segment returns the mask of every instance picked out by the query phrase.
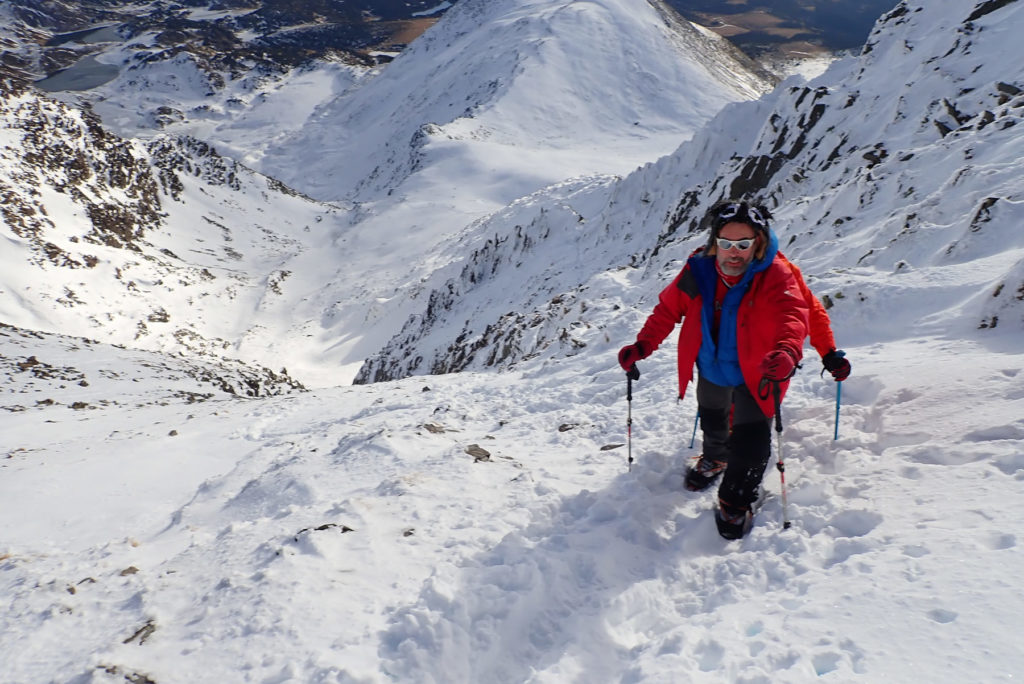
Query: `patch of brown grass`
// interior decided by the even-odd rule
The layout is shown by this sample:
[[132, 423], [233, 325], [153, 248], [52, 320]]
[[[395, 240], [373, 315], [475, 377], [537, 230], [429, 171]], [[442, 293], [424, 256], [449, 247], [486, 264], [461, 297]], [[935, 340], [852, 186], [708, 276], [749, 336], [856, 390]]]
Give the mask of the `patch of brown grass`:
[[779, 28], [783, 20], [767, 12], [760, 10], [728, 14], [697, 13], [701, 24], [724, 37], [731, 37], [751, 32], [756, 32], [788, 38], [801, 33], [806, 33], [806, 29], [794, 28]]
[[383, 50], [393, 46], [402, 45], [407, 45], [416, 39], [430, 27], [438, 21], [437, 17], [423, 18], [384, 22], [377, 23], [374, 27], [376, 35], [381, 36], [381, 40], [372, 49]]
[[392, 39], [395, 43], [409, 44], [436, 23], [438, 19], [434, 18], [421, 18], [398, 22], [398, 30], [393, 34]]

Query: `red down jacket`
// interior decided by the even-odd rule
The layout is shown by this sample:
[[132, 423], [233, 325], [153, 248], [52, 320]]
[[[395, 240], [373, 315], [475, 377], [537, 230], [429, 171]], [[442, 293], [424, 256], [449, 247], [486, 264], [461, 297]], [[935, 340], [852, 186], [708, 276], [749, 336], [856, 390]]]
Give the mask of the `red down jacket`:
[[836, 345], [831, 327], [830, 317], [821, 302], [810, 290], [806, 284], [799, 268], [779, 252], [778, 256], [787, 263], [796, 279], [797, 284], [809, 308], [809, 335], [811, 344], [821, 357], [836, 349]]
[[[803, 342], [808, 333], [808, 305], [788, 262], [772, 252], [770, 263], [754, 274], [737, 313], [737, 338], [740, 366], [745, 383], [767, 417], [775, 415], [772, 396], [762, 399], [758, 391], [761, 378], [760, 364], [768, 352], [778, 348], [786, 348], [797, 362], [802, 358]], [[705, 263], [694, 269], [694, 259], [714, 260], [698, 252], [690, 257], [680, 274], [659, 294], [659, 301], [637, 336], [653, 353], [680, 322], [678, 353], [679, 397], [683, 396], [693, 376], [693, 371], [703, 339], [703, 292], [714, 292], [716, 282], [700, 284], [697, 272], [709, 273]], [[787, 381], [781, 384], [782, 397], [789, 385]]]

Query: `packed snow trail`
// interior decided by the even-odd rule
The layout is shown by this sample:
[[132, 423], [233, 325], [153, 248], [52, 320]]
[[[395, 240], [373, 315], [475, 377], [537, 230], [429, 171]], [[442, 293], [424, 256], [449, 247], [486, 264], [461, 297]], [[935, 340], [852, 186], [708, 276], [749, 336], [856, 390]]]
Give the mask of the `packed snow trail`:
[[[919, 675], [939, 681], [967, 681], [978, 674], [972, 655], [948, 650], [941, 631], [955, 621], [981, 631], [996, 653], [1013, 654], [1014, 646], [990, 618], [1000, 599], [982, 600], [988, 580], [963, 572], [964, 586], [942, 586], [949, 553], [985, 563], [1021, 559], [1014, 534], [988, 528], [984, 501], [968, 512], [941, 504], [964, 488], [963, 477], [991, 480], [985, 494], [1019, 510], [1022, 503], [1013, 494], [1024, 460], [1015, 441], [1024, 433], [1024, 419], [998, 428], [999, 419], [1021, 414], [1008, 407], [989, 417], [996, 425], [967, 434], [966, 444], [950, 431], [948, 446], [928, 442], [912, 415], [956, 430], [963, 409], [947, 394], [966, 390], [981, 368], [965, 369], [932, 395], [905, 387], [886, 389], [894, 377], [920, 377], [936, 371], [890, 347], [894, 362], [873, 372], [875, 348], [862, 351], [859, 376], [849, 383], [843, 430], [849, 436], [832, 443], [832, 384], [804, 371], [787, 405], [791, 420], [785, 431], [794, 531], [783, 532], [779, 497], [770, 497], [746, 540], [731, 544], [718, 538], [712, 516], [713, 494], [690, 494], [681, 487], [681, 430], [646, 421], [664, 447], [641, 450], [632, 474], [621, 472], [605, 488], [565, 496], [535, 509], [530, 524], [468, 561], [435, 571], [415, 605], [396, 611], [382, 647], [387, 672], [400, 681], [579, 682], [678, 682], [684, 672], [688, 681], [806, 681], [827, 675], [841, 681], [899, 671], [904, 652], [892, 633], [910, 629], [930, 657], [912, 666]], [[997, 358], [987, 370], [996, 381], [1012, 383], [1019, 370]], [[663, 413], [667, 393], [656, 390], [649, 409]], [[919, 505], [929, 510], [913, 527], [903, 521]], [[850, 578], [861, 578], [871, 589], [841, 590]], [[776, 490], [780, 485], [773, 469], [766, 474], [766, 486]], [[1002, 674], [1010, 674], [1022, 662], [1018, 656]], [[986, 389], [971, 391], [981, 401]]]
[[[680, 682], [785, 682], [926, 679], [932, 681], [1001, 681], [1024, 668], [1013, 630], [1004, 629], [1022, 614], [1021, 598], [1010, 590], [1024, 566], [1013, 522], [1024, 515], [1019, 489], [1024, 473], [1021, 355], [993, 352], [971, 343], [924, 339], [848, 349], [855, 371], [845, 386], [840, 440], [833, 442], [834, 382], [818, 378], [812, 356], [787, 399], [784, 431], [792, 529], [783, 532], [779, 496], [769, 498], [748, 538], [734, 543], [719, 539], [712, 519], [713, 491], [693, 495], [681, 487], [693, 417], [692, 397], [677, 405], [673, 353], [662, 351], [647, 361], [634, 395], [634, 468], [628, 472], [624, 448], [600, 450], [625, 439], [625, 383], [611, 348], [510, 373], [429, 377], [252, 401], [156, 402], [134, 408], [129, 426], [122, 407], [96, 408], [86, 421], [66, 407], [47, 406], [3, 415], [5, 439], [24, 447], [4, 461], [0, 511], [25, 522], [6, 529], [0, 553], [0, 591], [8, 603], [0, 634], [8, 681], [114, 682], [139, 674], [156, 681], [493, 682]], [[127, 371], [104, 386], [125, 403], [133, 392], [161, 393], [161, 382], [131, 383]], [[109, 368], [126, 352], [95, 345], [76, 354], [110, 353]], [[134, 464], [161, 464], [159, 481]], [[778, 476], [771, 470], [764, 482], [777, 493]]]

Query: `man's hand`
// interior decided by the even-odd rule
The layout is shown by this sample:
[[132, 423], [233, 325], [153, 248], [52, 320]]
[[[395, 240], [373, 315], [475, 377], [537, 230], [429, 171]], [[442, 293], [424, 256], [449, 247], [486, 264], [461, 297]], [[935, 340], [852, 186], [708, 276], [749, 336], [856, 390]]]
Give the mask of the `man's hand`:
[[822, 357], [823, 369], [828, 371], [837, 382], [845, 380], [851, 374], [851, 364], [845, 357], [845, 352], [841, 350], [832, 350]]
[[761, 363], [761, 371], [763, 378], [771, 382], [781, 382], [788, 379], [795, 372], [796, 362], [788, 351], [781, 349], [776, 349], [769, 352], [764, 358]]
[[618, 362], [625, 372], [629, 372], [636, 362], [641, 360], [649, 356], [650, 352], [645, 342], [637, 341], [636, 343], [623, 347], [618, 354]]

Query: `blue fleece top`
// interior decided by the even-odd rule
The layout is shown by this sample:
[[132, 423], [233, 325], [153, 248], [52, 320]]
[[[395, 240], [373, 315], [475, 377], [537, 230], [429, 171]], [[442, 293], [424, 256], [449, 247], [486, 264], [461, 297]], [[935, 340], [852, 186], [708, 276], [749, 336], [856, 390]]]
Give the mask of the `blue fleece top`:
[[702, 299], [702, 341], [697, 360], [698, 371], [702, 377], [719, 386], [738, 386], [745, 383], [739, 361], [737, 333], [737, 316], [740, 305], [755, 275], [764, 270], [772, 263], [778, 250], [778, 240], [773, 231], [768, 230], [768, 247], [763, 258], [753, 260], [738, 283], [728, 290], [722, 302], [717, 340], [714, 339], [713, 330], [715, 315], [715, 297], [719, 276], [715, 263], [715, 257], [702, 254], [695, 255], [688, 260], [690, 268], [695, 276]]

